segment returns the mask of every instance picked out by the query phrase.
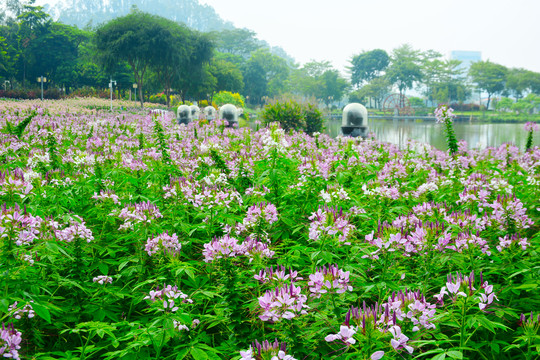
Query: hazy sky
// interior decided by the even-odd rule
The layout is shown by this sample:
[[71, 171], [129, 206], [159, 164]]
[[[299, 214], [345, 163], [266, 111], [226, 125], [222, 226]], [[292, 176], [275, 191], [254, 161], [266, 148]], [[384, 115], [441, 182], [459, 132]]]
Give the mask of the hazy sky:
[[[260, 39], [266, 40], [270, 45], [282, 47], [301, 64], [313, 59], [317, 61], [330, 60], [339, 71], [344, 71], [350, 57], [364, 50], [380, 48], [389, 52], [402, 44], [407, 43], [420, 50], [435, 49], [447, 57], [452, 50], [464, 50], [481, 51], [483, 60], [489, 60], [510, 67], [521, 67], [540, 72], [540, 0], [365, 0], [198, 0], [214, 7], [218, 14], [238, 27], [244, 27], [255, 31]], [[38, 0], [42, 2], [54, 3], [58, 0]]]
[[435, 49], [447, 57], [452, 50], [482, 51], [482, 58], [511, 67], [520, 67], [540, 72], [540, 0], [368, 0], [199, 0], [212, 6], [221, 17], [239, 27], [244, 27], [254, 30], [260, 39], [282, 47], [299, 62], [330, 60], [336, 68], [343, 71], [351, 56], [365, 50], [380, 48], [389, 52], [405, 42], [420, 50]]

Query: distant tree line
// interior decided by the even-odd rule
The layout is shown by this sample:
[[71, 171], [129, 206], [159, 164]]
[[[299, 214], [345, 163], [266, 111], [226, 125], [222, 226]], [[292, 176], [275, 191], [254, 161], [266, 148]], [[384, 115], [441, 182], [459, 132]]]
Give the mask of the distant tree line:
[[40, 6], [33, 6], [33, 0], [9, 0], [0, 13], [0, 85], [7, 89], [37, 89], [37, 78], [44, 75], [48, 80], [48, 89], [60, 89], [67, 94], [91, 89], [105, 93], [111, 79], [116, 80], [116, 89], [127, 92], [136, 88], [141, 104], [149, 94], [164, 93], [168, 107], [172, 91], [184, 100], [211, 100], [214, 94], [223, 91], [241, 93], [252, 106], [262, 104], [273, 98], [291, 96], [309, 98], [328, 105], [339, 101], [347, 94], [352, 101], [366, 102], [369, 98], [379, 107], [385, 97], [394, 91], [403, 94], [414, 88], [423, 94], [426, 102], [465, 102], [475, 90], [480, 90], [488, 94], [488, 104], [494, 96], [512, 96], [518, 100], [530, 93], [540, 94], [540, 74], [524, 69], [512, 69], [487, 61], [474, 62], [466, 74], [458, 60], [445, 60], [439, 52], [414, 50], [410, 45], [402, 45], [389, 53], [379, 49], [361, 52], [350, 59], [349, 81], [327, 61], [311, 61], [300, 67], [281, 49], [272, 47], [255, 37], [255, 33], [246, 29], [232, 29], [203, 33], [171, 20], [134, 9], [127, 15], [115, 18], [94, 28], [81, 29], [54, 21]]
[[520, 68], [510, 68], [488, 61], [490, 60], [473, 62], [468, 70], [460, 66], [461, 61], [444, 59], [440, 53], [430, 50], [424, 52], [414, 49], [409, 45], [405, 44], [393, 50], [391, 54], [379, 49], [363, 52], [352, 57], [350, 67], [352, 91], [351, 97], [360, 101], [371, 98], [380, 104], [386, 95], [395, 89], [401, 94], [410, 89], [414, 88], [424, 95], [426, 100], [438, 103], [464, 102], [471, 97], [473, 91], [481, 91], [488, 94], [486, 107], [489, 108], [492, 97], [497, 95], [506, 96], [512, 96], [519, 100], [529, 93], [540, 95], [540, 73], [535, 72]]

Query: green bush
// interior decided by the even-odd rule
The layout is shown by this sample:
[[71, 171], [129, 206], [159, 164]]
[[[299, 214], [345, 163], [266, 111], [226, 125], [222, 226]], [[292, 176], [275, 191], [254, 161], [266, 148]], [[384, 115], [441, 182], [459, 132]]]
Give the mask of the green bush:
[[222, 91], [213, 96], [213, 103], [217, 104], [217, 106], [220, 106], [226, 104], [232, 104], [238, 107], [242, 107], [242, 109], [245, 105], [245, 101], [244, 98], [240, 94], [227, 91]]
[[324, 120], [322, 112], [318, 109], [316, 105], [308, 103], [302, 104], [290, 99], [289, 101], [277, 102], [266, 106], [262, 113], [262, 118], [265, 124], [268, 124], [272, 122], [279, 122], [284, 130], [294, 129], [295, 130], [303, 131], [309, 134], [313, 134], [315, 132], [321, 132], [324, 128]]
[[303, 104], [303, 110], [305, 115], [306, 127], [306, 133], [311, 135], [316, 132], [322, 132], [324, 129], [324, 120], [322, 112], [318, 109], [316, 105], [312, 104]]
[[278, 102], [266, 106], [262, 113], [262, 118], [265, 124], [268, 124], [274, 122], [279, 122], [282, 128], [286, 131], [290, 129], [305, 131], [306, 125], [305, 114], [300, 104], [294, 101], [289, 101], [287, 102]]

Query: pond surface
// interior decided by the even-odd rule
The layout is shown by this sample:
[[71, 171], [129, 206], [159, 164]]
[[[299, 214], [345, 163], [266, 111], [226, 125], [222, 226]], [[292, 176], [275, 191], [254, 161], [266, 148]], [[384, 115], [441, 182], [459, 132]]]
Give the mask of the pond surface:
[[[413, 139], [421, 142], [428, 143], [440, 149], [447, 149], [443, 126], [434, 121], [424, 120], [397, 120], [369, 119], [368, 127], [368, 131], [374, 133], [378, 140], [395, 144], [400, 147], [404, 147], [408, 139]], [[527, 134], [523, 129], [524, 124], [520, 123], [486, 123], [462, 121], [454, 122], [455, 133], [458, 140], [466, 140], [469, 148], [477, 148], [482, 149], [488, 147], [496, 147], [504, 143], [513, 143], [523, 151], [526, 142]], [[329, 119], [326, 124], [326, 133], [333, 137], [341, 134], [341, 119]], [[533, 138], [533, 145], [540, 146], [540, 132], [535, 132]]]

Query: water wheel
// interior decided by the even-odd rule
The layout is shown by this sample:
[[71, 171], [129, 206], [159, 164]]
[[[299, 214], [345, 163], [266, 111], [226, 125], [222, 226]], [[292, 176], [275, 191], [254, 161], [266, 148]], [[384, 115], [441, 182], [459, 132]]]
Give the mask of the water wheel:
[[382, 108], [384, 112], [400, 116], [409, 116], [414, 115], [414, 110], [411, 106], [409, 100], [404, 94], [391, 94], [387, 96], [383, 102]]

